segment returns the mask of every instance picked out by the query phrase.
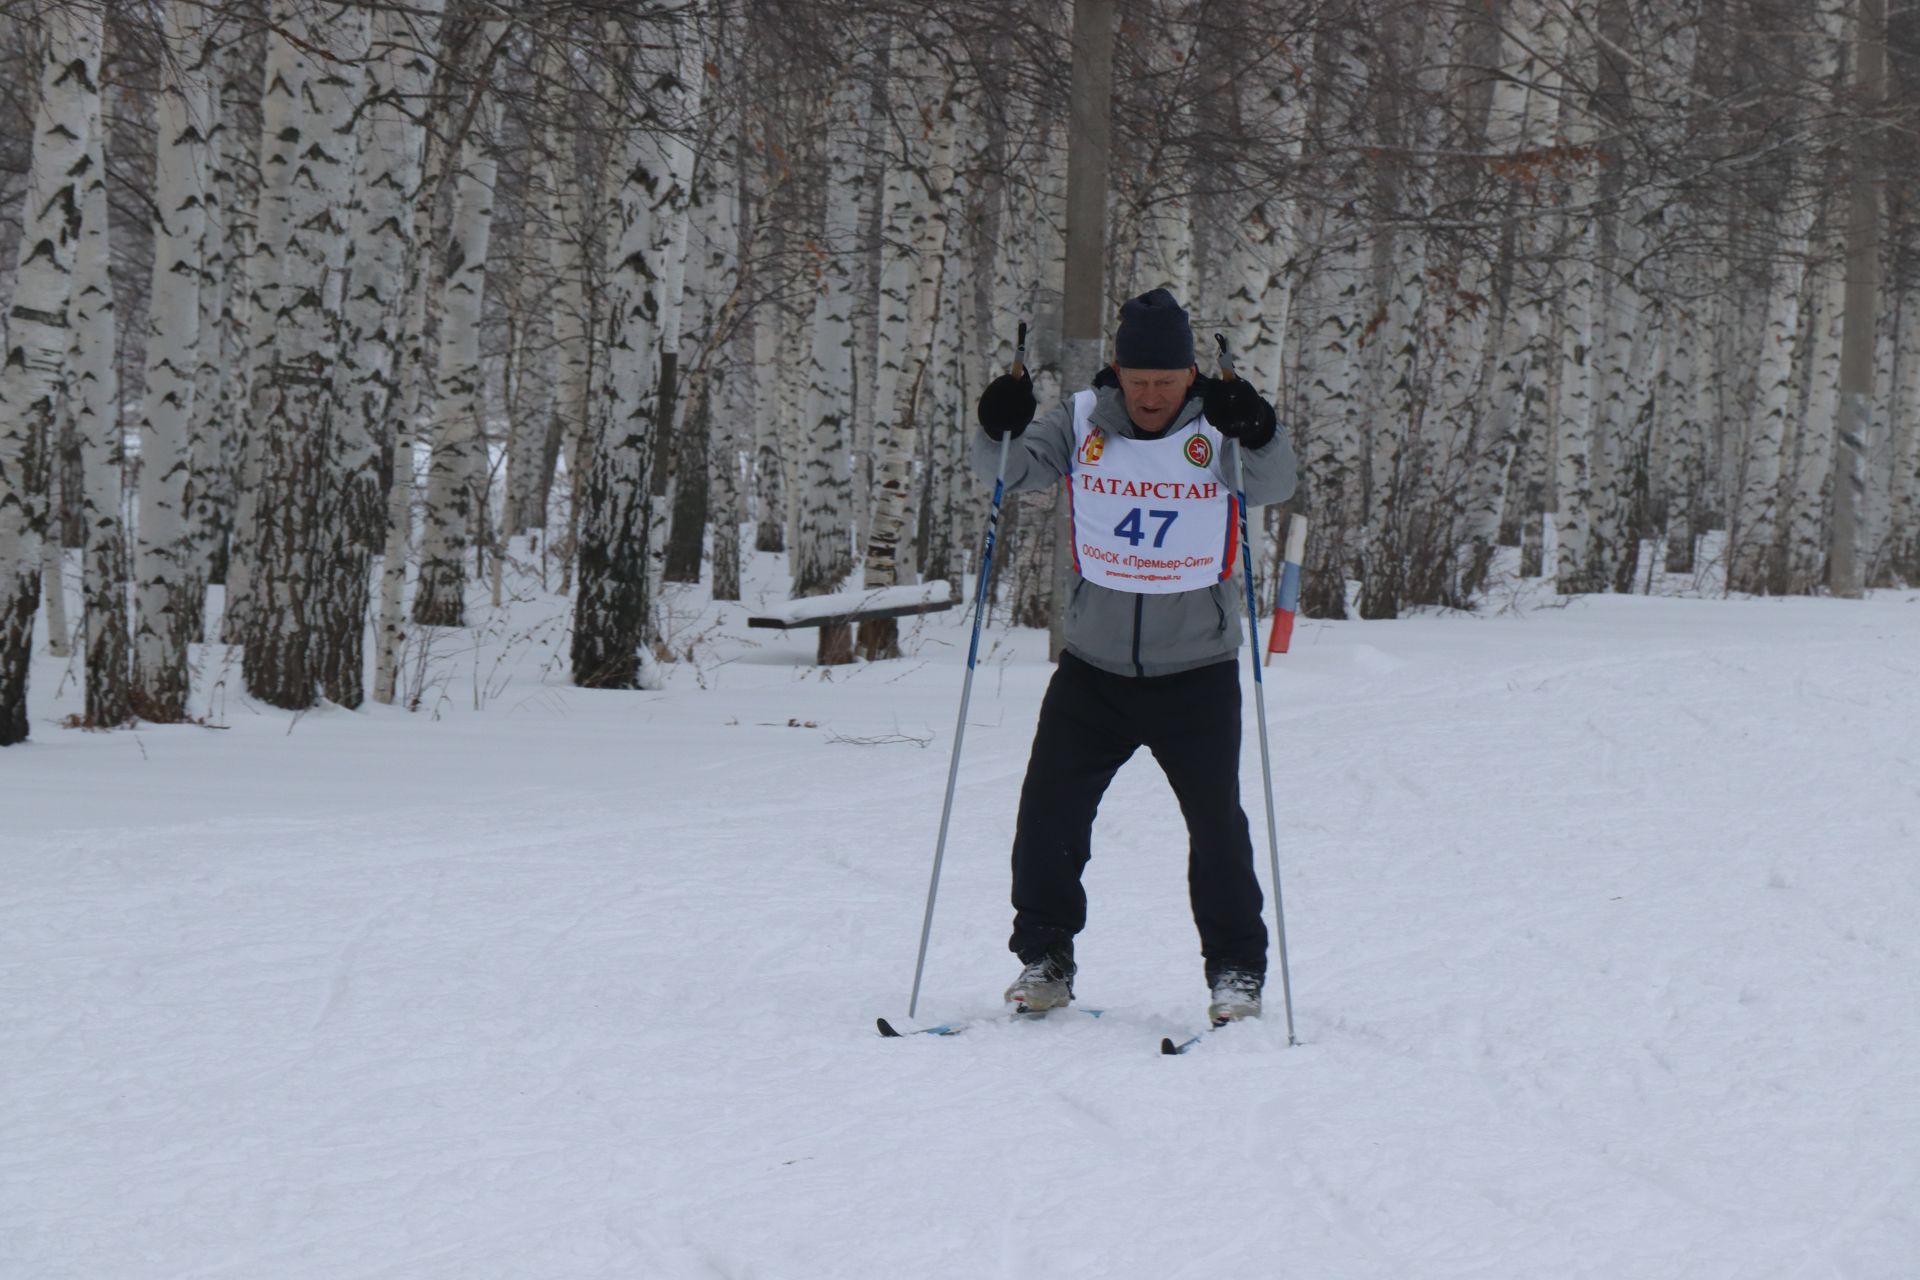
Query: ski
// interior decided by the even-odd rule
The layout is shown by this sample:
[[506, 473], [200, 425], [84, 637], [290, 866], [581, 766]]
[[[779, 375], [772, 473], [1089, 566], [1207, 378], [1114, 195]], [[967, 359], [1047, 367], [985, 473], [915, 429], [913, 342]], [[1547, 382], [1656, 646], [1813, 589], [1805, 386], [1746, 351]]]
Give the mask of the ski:
[[[920, 1028], [898, 1029], [883, 1017], [875, 1019], [878, 1032], [883, 1038], [903, 1038], [920, 1034], [943, 1036], [957, 1035], [976, 1025], [997, 1022], [1036, 1022], [1045, 1020], [1054, 1010], [1031, 1011], [1018, 1010], [1008, 1013], [957, 1020]], [[1080, 1014], [1098, 1019], [1104, 1013], [1103, 1009], [1068, 1007], [1063, 1012]]]
[[1170, 1037], [1163, 1037], [1161, 1044], [1161, 1054], [1166, 1055], [1178, 1055], [1185, 1054], [1198, 1045], [1210, 1034], [1233, 1024], [1236, 1019], [1225, 1019], [1215, 1022], [1202, 1031], [1194, 1034], [1183, 1041], [1177, 1043]]
[[946, 1035], [955, 1035], [964, 1031], [967, 1023], [946, 1023], [924, 1028], [910, 1029], [904, 1033], [896, 1029], [884, 1018], [877, 1018], [876, 1023], [879, 1034], [885, 1038], [903, 1038], [907, 1035], [919, 1034]]

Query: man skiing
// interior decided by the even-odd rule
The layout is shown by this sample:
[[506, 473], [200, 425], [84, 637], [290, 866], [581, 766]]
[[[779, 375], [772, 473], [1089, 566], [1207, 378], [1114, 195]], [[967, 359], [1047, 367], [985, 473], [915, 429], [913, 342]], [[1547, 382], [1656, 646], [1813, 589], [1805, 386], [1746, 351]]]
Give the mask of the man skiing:
[[996, 474], [1000, 439], [1011, 434], [1004, 479], [1008, 493], [1067, 482], [1076, 574], [1067, 606], [1065, 649], [1044, 698], [1020, 799], [1012, 857], [1013, 949], [1024, 967], [1004, 998], [1022, 1011], [1040, 1012], [1072, 1000], [1074, 938], [1087, 922], [1082, 880], [1098, 801], [1120, 767], [1142, 745], [1152, 752], [1176, 794], [1189, 831], [1189, 889], [1216, 1023], [1259, 1015], [1268, 942], [1248, 825], [1239, 797], [1240, 715], [1238, 607], [1230, 578], [1236, 556], [1237, 509], [1223, 453], [1228, 442], [1243, 452], [1246, 499], [1252, 506], [1285, 501], [1296, 487], [1295, 455], [1271, 405], [1243, 380], [1199, 375], [1188, 314], [1166, 289], [1155, 289], [1123, 305], [1112, 363], [1084, 390], [1039, 415], [1030, 378], [1024, 371], [995, 378], [981, 395], [973, 464], [986, 477]]

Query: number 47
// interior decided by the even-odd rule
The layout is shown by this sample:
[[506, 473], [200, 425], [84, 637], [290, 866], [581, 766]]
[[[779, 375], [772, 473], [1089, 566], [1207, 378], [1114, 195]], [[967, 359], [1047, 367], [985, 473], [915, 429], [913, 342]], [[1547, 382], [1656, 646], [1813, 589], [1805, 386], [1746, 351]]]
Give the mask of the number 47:
[[[1113, 530], [1115, 536], [1126, 538], [1130, 544], [1137, 547], [1146, 537], [1142, 522], [1143, 509], [1133, 508]], [[1151, 544], [1156, 548], [1162, 547], [1170, 527], [1178, 515], [1178, 511], [1148, 510], [1144, 514], [1160, 522]]]

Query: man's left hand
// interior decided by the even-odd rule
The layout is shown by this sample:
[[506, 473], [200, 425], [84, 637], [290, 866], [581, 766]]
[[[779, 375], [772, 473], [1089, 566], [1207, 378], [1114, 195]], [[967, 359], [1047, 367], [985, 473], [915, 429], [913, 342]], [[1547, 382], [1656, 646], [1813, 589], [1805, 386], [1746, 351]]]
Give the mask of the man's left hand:
[[1277, 418], [1274, 408], [1245, 381], [1237, 378], [1213, 380], [1203, 393], [1203, 412], [1206, 420], [1227, 438], [1239, 442], [1244, 448], [1258, 450], [1273, 440], [1277, 427]]

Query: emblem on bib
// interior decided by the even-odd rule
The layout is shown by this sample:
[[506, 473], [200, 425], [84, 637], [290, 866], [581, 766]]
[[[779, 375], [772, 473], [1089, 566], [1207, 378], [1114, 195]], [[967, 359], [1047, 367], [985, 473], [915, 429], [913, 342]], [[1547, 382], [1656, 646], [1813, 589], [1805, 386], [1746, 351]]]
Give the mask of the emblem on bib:
[[1209, 440], [1203, 435], [1196, 433], [1188, 439], [1184, 448], [1184, 456], [1194, 467], [1205, 468], [1209, 466], [1212, 460], [1212, 447]]
[[1079, 460], [1081, 464], [1090, 466], [1098, 464], [1104, 451], [1105, 443], [1103, 433], [1094, 429], [1088, 434], [1079, 451]]

